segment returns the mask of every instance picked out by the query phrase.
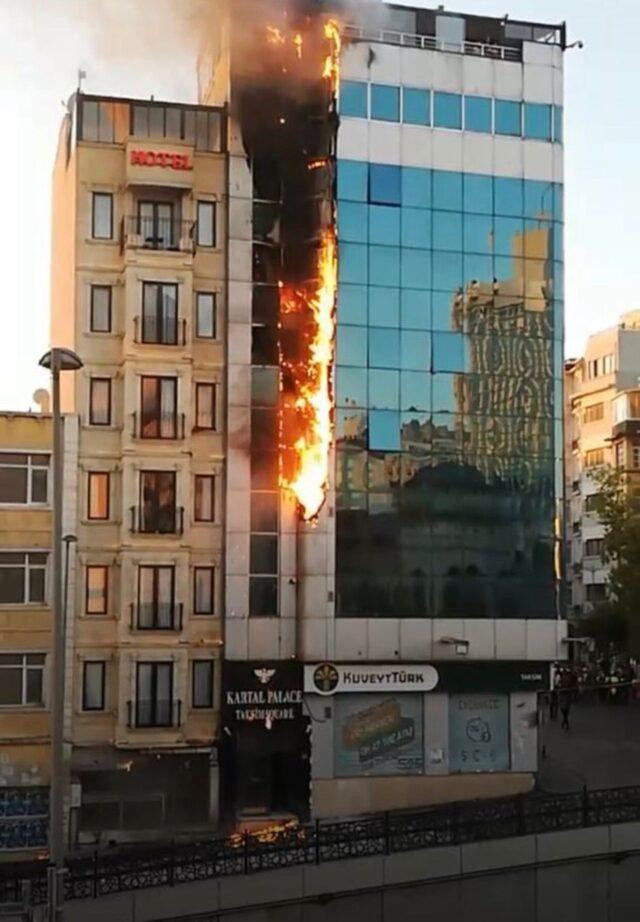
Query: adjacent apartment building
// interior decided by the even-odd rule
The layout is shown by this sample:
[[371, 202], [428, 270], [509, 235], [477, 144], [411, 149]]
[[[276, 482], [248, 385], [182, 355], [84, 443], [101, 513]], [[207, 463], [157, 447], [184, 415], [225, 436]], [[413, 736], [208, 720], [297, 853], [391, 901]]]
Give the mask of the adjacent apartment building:
[[[372, 15], [343, 25], [338, 110], [320, 89], [314, 54], [329, 14], [322, 5], [290, 4], [288, 19], [266, 23], [258, 5], [232, 1], [223, 10], [221, 28], [206, 38], [199, 64], [200, 99], [230, 108], [227, 369], [228, 466], [225, 499], [225, 658], [222, 689], [221, 782], [226, 814], [246, 822], [277, 816], [326, 816], [529, 790], [537, 769], [537, 694], [549, 686], [549, 664], [566, 656], [562, 563], [563, 473], [563, 26], [389, 6], [381, 29]], [[318, 272], [318, 240], [331, 233], [332, 209], [337, 221], [339, 276], [334, 391], [334, 438], [326, 501], [311, 524], [290, 490], [279, 488], [277, 451], [287, 452], [278, 424], [279, 392], [292, 386], [288, 355], [289, 280]]]
[[225, 359], [227, 304], [226, 113], [220, 108], [76, 94], [62, 125], [53, 181], [51, 343], [75, 349], [85, 365], [80, 373], [63, 376], [63, 409], [78, 416], [77, 486], [64, 497], [73, 508], [76, 541], [69, 582], [74, 614], [69, 623], [68, 758], [71, 787], [68, 835], [72, 844], [161, 835], [215, 825], [218, 808], [217, 740], [224, 580], [221, 568], [223, 546]]
[[567, 569], [572, 619], [577, 620], [606, 598], [608, 567], [603, 558], [604, 529], [598, 518], [594, 503], [598, 488], [591, 475], [595, 468], [608, 464], [623, 469], [633, 482], [640, 479], [640, 311], [632, 311], [621, 316], [618, 325], [589, 336], [583, 357], [567, 360], [565, 364], [566, 433]]

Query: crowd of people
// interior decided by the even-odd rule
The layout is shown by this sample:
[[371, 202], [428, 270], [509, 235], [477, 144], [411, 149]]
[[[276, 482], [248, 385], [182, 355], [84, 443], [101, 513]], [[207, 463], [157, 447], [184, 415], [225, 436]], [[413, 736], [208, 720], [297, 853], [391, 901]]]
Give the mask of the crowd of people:
[[560, 713], [562, 728], [567, 731], [570, 729], [569, 721], [572, 704], [581, 697], [589, 693], [602, 703], [623, 705], [640, 698], [640, 681], [638, 664], [633, 660], [621, 661], [602, 659], [588, 663], [556, 663], [553, 672], [553, 684], [549, 699], [549, 718], [555, 721]]

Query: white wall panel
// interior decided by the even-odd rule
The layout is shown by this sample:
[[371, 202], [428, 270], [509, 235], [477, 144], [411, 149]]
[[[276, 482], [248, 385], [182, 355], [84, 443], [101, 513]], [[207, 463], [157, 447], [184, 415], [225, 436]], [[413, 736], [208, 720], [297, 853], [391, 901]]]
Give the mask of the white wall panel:
[[433, 158], [434, 168], [457, 171], [461, 171], [463, 167], [463, 144], [464, 136], [462, 132], [457, 131], [435, 130], [433, 133]]
[[433, 52], [410, 48], [406, 48], [402, 50], [400, 62], [401, 74], [401, 83], [405, 85], [420, 88], [431, 88], [433, 84], [434, 60], [437, 55]]
[[335, 657], [338, 661], [361, 660], [367, 658], [367, 618], [336, 618], [335, 623]]
[[369, 77], [369, 71], [368, 62], [370, 45], [364, 43], [354, 43], [346, 47], [342, 55], [341, 62], [341, 78], [347, 80], [353, 80], [366, 81]]
[[379, 619], [367, 619], [368, 633], [368, 659], [373, 660], [393, 661], [400, 659], [400, 619], [381, 618]]
[[522, 64], [516, 62], [496, 61], [494, 65], [494, 89], [496, 97], [505, 99], [518, 100], [522, 99], [523, 93]]
[[435, 58], [433, 66], [433, 90], [440, 91], [455, 93], [461, 93], [463, 86], [463, 55], [452, 53], [441, 52], [435, 54]]
[[495, 79], [494, 68], [494, 62], [484, 58], [466, 55], [463, 58], [463, 92], [470, 95], [493, 96]]
[[525, 178], [546, 181], [553, 181], [554, 177], [554, 162], [553, 145], [547, 142], [530, 140], [525, 140], [521, 142], [522, 146]]
[[338, 158], [367, 161], [369, 153], [369, 141], [368, 122], [362, 119], [343, 117], [340, 123], [340, 129], [338, 135], [337, 152]]
[[491, 174], [493, 170], [494, 140], [491, 135], [484, 135], [479, 133], [465, 132], [463, 138], [462, 170], [466, 172], [486, 174]]
[[371, 121], [369, 125], [369, 143], [370, 161], [393, 164], [400, 163], [401, 138], [400, 125], [396, 123], [388, 123], [380, 121]]
[[530, 64], [525, 64], [523, 69], [524, 73], [523, 78], [523, 93], [525, 101], [553, 104], [553, 67]]
[[370, 78], [372, 82], [392, 84], [398, 85], [401, 81], [401, 48], [397, 46], [375, 43], [370, 46], [371, 52], [371, 57]]
[[400, 125], [401, 145], [401, 163], [406, 166], [421, 167], [431, 167], [433, 158], [433, 137], [435, 132], [431, 128], [407, 125]]
[[523, 142], [520, 139], [508, 137], [494, 137], [494, 161], [493, 163], [495, 175], [518, 178], [523, 176], [523, 155], [522, 146]]
[[402, 660], [412, 661], [429, 660], [432, 656], [432, 641], [433, 619], [400, 619], [400, 648]]

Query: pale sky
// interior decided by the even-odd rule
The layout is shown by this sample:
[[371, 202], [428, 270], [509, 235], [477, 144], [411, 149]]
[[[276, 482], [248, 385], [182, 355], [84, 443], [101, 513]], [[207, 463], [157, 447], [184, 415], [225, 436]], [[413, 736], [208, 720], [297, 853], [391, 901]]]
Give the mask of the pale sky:
[[[86, 92], [196, 102], [194, 11], [217, 0], [0, 0], [0, 111], [2, 119], [0, 170], [5, 219], [0, 223], [0, 260], [3, 282], [0, 316], [0, 410], [27, 410], [34, 390], [48, 381], [36, 364], [49, 343], [50, 176], [64, 101], [76, 88], [78, 67], [88, 72], [83, 87]], [[579, 353], [589, 332], [614, 324], [620, 313], [640, 306], [636, 283], [639, 249], [640, 184], [637, 165], [640, 160], [640, 73], [636, 28], [640, 34], [640, 4], [635, 0], [615, 0], [604, 6], [599, 0], [461, 0], [446, 9], [555, 23], [567, 20], [570, 40], [582, 39], [584, 50], [568, 50], [565, 57], [566, 307], [567, 355]], [[404, 5], [436, 7], [439, 3], [417, 1]]]

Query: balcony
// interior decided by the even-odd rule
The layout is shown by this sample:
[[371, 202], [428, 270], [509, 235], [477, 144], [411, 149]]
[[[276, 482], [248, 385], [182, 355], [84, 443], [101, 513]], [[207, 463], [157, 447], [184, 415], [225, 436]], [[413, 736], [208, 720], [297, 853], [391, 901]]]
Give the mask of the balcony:
[[167, 317], [165, 323], [150, 322], [149, 318], [144, 324], [141, 316], [135, 316], [134, 321], [134, 342], [139, 345], [185, 346], [186, 342], [186, 319], [177, 320]]
[[152, 218], [133, 215], [123, 217], [121, 224], [121, 253], [126, 248], [142, 249], [169, 252], [194, 253], [193, 233], [195, 222], [169, 218]]
[[162, 412], [152, 417], [134, 412], [132, 416], [132, 437], [137, 440], [150, 441], [154, 440], [163, 441], [176, 441], [185, 439], [185, 414], [171, 413]]
[[182, 702], [178, 700], [152, 699], [139, 699], [135, 701], [127, 701], [128, 718], [126, 723], [130, 729], [153, 728], [176, 728], [181, 725], [182, 709]]
[[184, 528], [184, 508], [171, 506], [158, 507], [132, 506], [130, 510], [130, 529], [132, 533], [138, 534], [161, 535], [182, 535]]
[[132, 631], [151, 631], [178, 632], [182, 630], [183, 620], [183, 607], [182, 603], [155, 601], [132, 603], [130, 607], [131, 611], [130, 626]]

